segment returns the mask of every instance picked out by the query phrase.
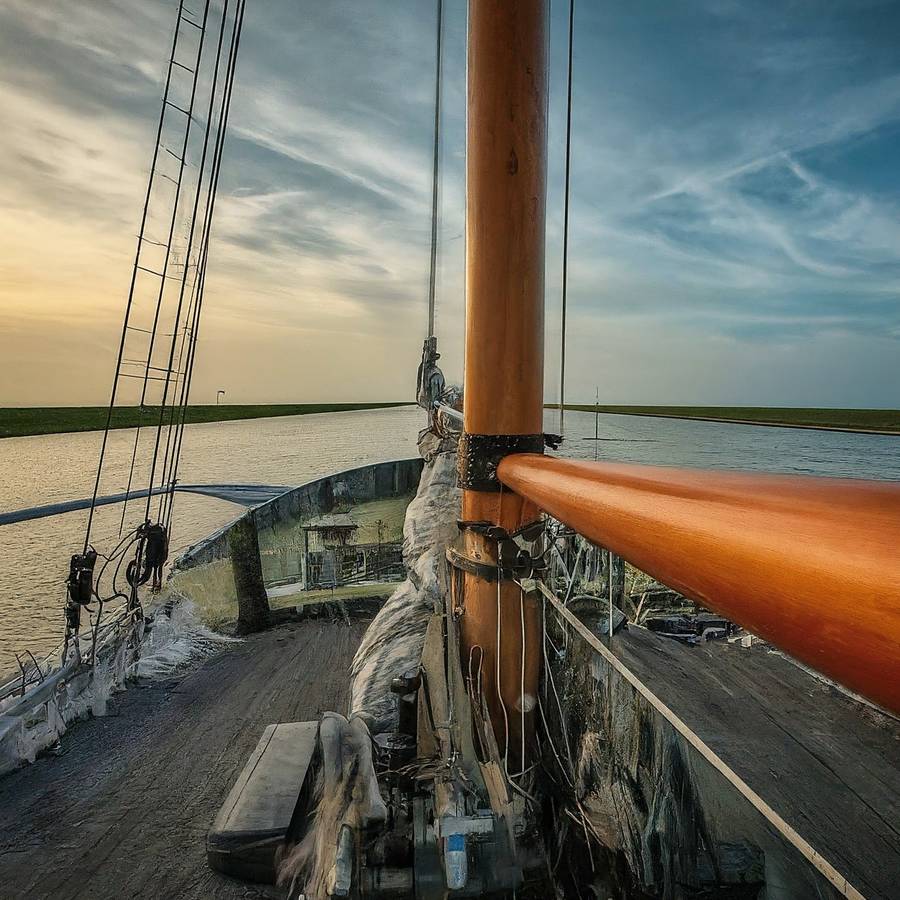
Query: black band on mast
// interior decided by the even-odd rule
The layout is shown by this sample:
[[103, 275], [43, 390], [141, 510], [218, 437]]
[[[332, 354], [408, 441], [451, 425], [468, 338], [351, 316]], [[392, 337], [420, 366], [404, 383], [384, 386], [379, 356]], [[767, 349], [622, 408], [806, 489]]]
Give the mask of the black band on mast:
[[545, 444], [544, 434], [512, 435], [492, 435], [463, 433], [459, 441], [457, 466], [458, 486], [465, 490], [488, 492], [498, 492], [503, 488], [497, 476], [497, 467], [504, 456], [520, 453], [543, 453]]

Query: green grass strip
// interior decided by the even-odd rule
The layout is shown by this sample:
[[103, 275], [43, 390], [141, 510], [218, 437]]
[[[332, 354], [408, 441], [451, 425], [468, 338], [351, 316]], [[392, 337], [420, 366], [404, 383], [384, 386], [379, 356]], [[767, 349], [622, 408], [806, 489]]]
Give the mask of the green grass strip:
[[[0, 408], [0, 438], [59, 433], [101, 430], [106, 426], [107, 407], [34, 407], [30, 408]], [[392, 408], [409, 404], [401, 402], [381, 402], [374, 403], [275, 404], [265, 405], [200, 405], [188, 407], [186, 421], [190, 424], [347, 411]], [[116, 407], [113, 412], [112, 425], [114, 429], [131, 428], [139, 425], [152, 426], [159, 422], [159, 407], [146, 407], [142, 416], [138, 407]], [[168, 423], [169, 415], [167, 411], [164, 422]]]
[[728, 422], [762, 425], [774, 425], [860, 432], [900, 433], [900, 409], [854, 409], [692, 406], [637, 406], [578, 404], [565, 404], [566, 409], [593, 413], [597, 408], [602, 413]]

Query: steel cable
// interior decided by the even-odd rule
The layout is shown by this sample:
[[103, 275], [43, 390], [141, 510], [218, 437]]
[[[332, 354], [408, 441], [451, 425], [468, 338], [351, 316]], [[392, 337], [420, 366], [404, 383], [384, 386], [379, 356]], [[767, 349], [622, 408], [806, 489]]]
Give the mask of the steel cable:
[[[178, 42], [179, 28], [176, 24], [163, 93], [163, 102], [158, 123], [156, 138], [151, 164], [147, 190], [144, 201], [132, 275], [126, 302], [126, 308], [117, 356], [116, 368], [102, 441], [92, 498], [86, 528], [83, 553], [88, 551], [95, 507], [102, 475], [103, 467], [117, 394], [119, 379], [124, 353], [134, 295], [137, 273], [154, 181], [167, 101], [171, 84], [171, 79]], [[176, 22], [180, 23], [183, 10], [183, 0], [179, 1]]]
[[183, 387], [183, 401], [181, 405], [181, 418], [178, 425], [173, 454], [165, 519], [166, 530], [170, 533], [173, 502], [179, 466], [196, 353], [205, 287], [211, 228], [231, 104], [236, 66], [242, 31], [246, 0], [238, 0], [232, 32], [231, 44], [220, 110], [218, 134], [213, 160], [213, 173], [209, 181], [205, 220], [197, 279], [197, 294], [191, 330], [188, 359]]
[[573, 81], [573, 47], [575, 0], [569, 0], [568, 53], [567, 88], [567, 105], [565, 171], [562, 264], [561, 319], [561, 330], [559, 404], [559, 420], [560, 434], [564, 434], [565, 389], [567, 331], [568, 258], [570, 201], [571, 138]]

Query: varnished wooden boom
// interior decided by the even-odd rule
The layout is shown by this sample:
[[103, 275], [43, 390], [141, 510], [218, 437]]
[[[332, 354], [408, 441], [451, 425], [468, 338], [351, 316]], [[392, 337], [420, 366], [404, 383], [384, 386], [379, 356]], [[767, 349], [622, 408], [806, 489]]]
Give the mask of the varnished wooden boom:
[[810, 666], [895, 713], [900, 713], [900, 484], [837, 479], [723, 472], [571, 461], [520, 453], [503, 459], [498, 470], [502, 483], [589, 539], [608, 548], [668, 586], [726, 616]]

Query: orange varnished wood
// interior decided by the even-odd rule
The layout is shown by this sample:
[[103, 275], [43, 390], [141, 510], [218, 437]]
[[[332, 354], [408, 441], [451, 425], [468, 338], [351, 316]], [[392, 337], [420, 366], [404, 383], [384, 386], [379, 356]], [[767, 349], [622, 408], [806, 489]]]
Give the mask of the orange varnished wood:
[[503, 460], [498, 470], [503, 483], [592, 541], [607, 547], [661, 582], [733, 620], [829, 677], [896, 713], [900, 713], [900, 484], [890, 483], [581, 462], [530, 455], [513, 455]]
[[469, 0], [466, 263], [465, 431], [477, 434], [536, 434], [543, 430], [543, 336], [547, 75], [546, 58], [547, 0]]
[[[471, 434], [537, 434], [543, 430], [543, 319], [547, 104], [547, 0], [469, 0], [467, 175], [467, 280], [464, 429]], [[464, 667], [474, 647], [484, 651], [481, 680], [501, 746], [508, 728], [513, 750], [521, 739], [522, 648], [521, 595], [515, 584], [496, 585], [466, 574], [464, 590], [464, 614], [460, 621]], [[506, 491], [503, 495], [464, 491], [462, 519], [497, 523], [512, 531], [537, 517], [537, 508]], [[525, 615], [524, 694], [536, 698], [540, 661], [539, 629], [533, 604]], [[493, 546], [475, 533], [466, 533], [466, 552], [472, 557], [493, 562]], [[500, 690], [507, 716], [497, 697], [497, 605], [500, 609]]]

